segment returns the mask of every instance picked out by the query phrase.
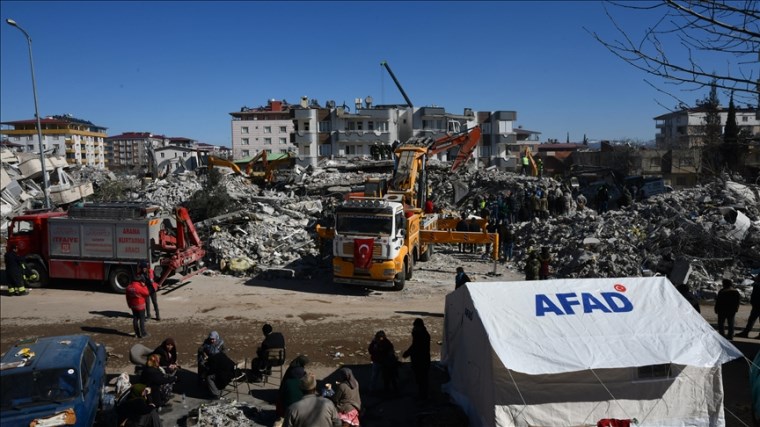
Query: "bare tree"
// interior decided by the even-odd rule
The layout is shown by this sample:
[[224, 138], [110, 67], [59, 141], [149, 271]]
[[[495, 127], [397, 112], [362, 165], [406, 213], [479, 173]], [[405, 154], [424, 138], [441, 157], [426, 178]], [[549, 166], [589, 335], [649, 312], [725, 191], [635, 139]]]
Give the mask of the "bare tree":
[[[733, 1], [727, 0], [660, 0], [656, 2], [605, 2], [605, 11], [620, 36], [613, 40], [606, 39], [594, 31], [586, 30], [612, 53], [638, 69], [663, 80], [665, 84], [682, 85], [691, 91], [711, 86], [713, 82], [718, 89], [730, 91], [747, 103], [760, 104], [760, 79], [758, 75], [758, 65], [760, 61], [760, 6], [756, 0]], [[633, 31], [620, 25], [611, 12], [612, 8], [629, 13], [652, 14], [659, 17], [654, 26], [642, 29], [640, 36], [635, 36]], [[682, 102], [672, 93], [645, 79], [648, 84]]]

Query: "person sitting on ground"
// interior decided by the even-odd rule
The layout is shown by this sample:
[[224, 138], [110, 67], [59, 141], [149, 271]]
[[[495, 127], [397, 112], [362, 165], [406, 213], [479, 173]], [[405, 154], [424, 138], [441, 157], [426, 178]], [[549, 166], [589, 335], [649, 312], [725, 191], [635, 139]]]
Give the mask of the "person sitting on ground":
[[151, 397], [150, 401], [157, 406], [168, 406], [167, 404], [171, 398], [173, 387], [176, 377], [168, 374], [159, 366], [160, 357], [157, 353], [149, 355], [145, 366], [142, 371], [140, 378], [140, 383], [144, 384], [148, 387], [152, 389]]
[[273, 332], [273, 328], [269, 323], [262, 326], [262, 331], [265, 337], [261, 344], [258, 348], [256, 357], [252, 360], [251, 369], [254, 382], [260, 381], [264, 374], [271, 374], [271, 366], [268, 356], [268, 350], [273, 349], [285, 349], [285, 340], [283, 334], [279, 332]]
[[361, 399], [358, 381], [354, 377], [353, 373], [350, 368], [343, 367], [338, 372], [338, 380], [336, 383], [336, 389], [332, 399], [336, 406], [338, 411], [338, 415], [342, 422], [344, 427], [354, 427], [359, 426], [359, 413], [361, 409]]
[[298, 355], [289, 365], [283, 376], [278, 392], [278, 397], [276, 403], [276, 413], [278, 417], [283, 417], [289, 405], [301, 399], [303, 394], [300, 388], [300, 380], [305, 374], [305, 368], [309, 362], [308, 356]]
[[306, 373], [300, 382], [300, 387], [304, 394], [302, 398], [288, 407], [285, 417], [283, 427], [341, 427], [342, 423], [338, 415], [337, 410], [333, 402], [316, 394], [317, 384], [315, 376], [311, 373]]
[[208, 359], [212, 356], [218, 353], [224, 353], [225, 351], [224, 342], [217, 331], [212, 331], [204, 341], [200, 348], [198, 350], [197, 359], [198, 367], [199, 383], [202, 383], [206, 376], [208, 371]]
[[164, 340], [152, 353], [160, 356], [159, 366], [161, 367], [169, 374], [174, 375], [180, 367], [177, 362], [178, 361], [176, 343], [173, 338], [169, 337]]

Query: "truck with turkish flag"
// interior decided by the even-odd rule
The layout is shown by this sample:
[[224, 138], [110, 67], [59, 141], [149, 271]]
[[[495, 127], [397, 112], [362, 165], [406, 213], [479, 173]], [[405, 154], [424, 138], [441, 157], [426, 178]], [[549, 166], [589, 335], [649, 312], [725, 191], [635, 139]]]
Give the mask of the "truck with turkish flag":
[[451, 221], [439, 221], [438, 214], [425, 212], [422, 208], [426, 204], [429, 191], [426, 173], [427, 158], [433, 154], [460, 147], [452, 166], [452, 172], [467, 161], [481, 135], [480, 128], [476, 127], [467, 131], [430, 141], [430, 138], [414, 138], [396, 148], [394, 172], [382, 197], [363, 197], [352, 194], [335, 210], [335, 225], [329, 228], [317, 226], [317, 234], [322, 239], [332, 240], [333, 272], [333, 281], [341, 284], [400, 290], [404, 288], [407, 280], [412, 278], [414, 266], [417, 261], [427, 261], [432, 257], [435, 243], [492, 243], [494, 260], [498, 251], [498, 234], [483, 232], [452, 232]]

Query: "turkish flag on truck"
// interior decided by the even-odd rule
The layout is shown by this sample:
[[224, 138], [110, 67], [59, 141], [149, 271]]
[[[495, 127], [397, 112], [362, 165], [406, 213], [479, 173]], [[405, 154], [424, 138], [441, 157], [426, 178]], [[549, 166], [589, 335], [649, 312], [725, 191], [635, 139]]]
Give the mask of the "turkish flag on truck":
[[371, 265], [374, 243], [374, 238], [370, 238], [366, 239], [354, 239], [354, 268], [369, 269]]

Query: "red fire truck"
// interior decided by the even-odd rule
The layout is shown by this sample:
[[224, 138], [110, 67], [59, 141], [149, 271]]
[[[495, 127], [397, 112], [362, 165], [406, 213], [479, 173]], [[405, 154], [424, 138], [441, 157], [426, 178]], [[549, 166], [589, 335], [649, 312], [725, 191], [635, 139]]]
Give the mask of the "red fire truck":
[[124, 293], [140, 261], [147, 260], [154, 269], [155, 275], [161, 285], [169, 277], [179, 272], [187, 278], [202, 271], [205, 250], [186, 209], [182, 207], [175, 208], [172, 215], [162, 214], [159, 206], [130, 203], [87, 203], [79, 206], [71, 206], [67, 212], [32, 212], [13, 218], [9, 225], [6, 251], [15, 245], [19, 250], [19, 254], [25, 256], [30, 277], [37, 278], [27, 285], [33, 288], [45, 286], [50, 279], [71, 279], [94, 280], [108, 283], [115, 292]]

